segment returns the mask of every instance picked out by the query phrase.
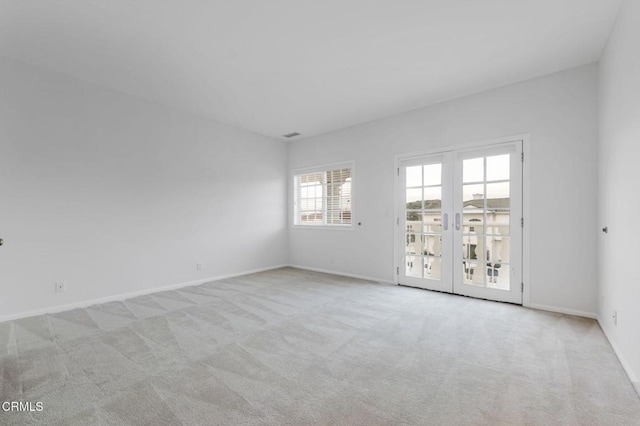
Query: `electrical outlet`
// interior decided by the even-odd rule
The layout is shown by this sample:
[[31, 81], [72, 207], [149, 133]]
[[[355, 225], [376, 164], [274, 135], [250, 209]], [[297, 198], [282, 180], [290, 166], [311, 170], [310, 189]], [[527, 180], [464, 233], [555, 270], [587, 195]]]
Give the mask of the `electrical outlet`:
[[203, 266], [201, 263], [197, 263], [196, 266], [196, 271], [201, 271]]
[[616, 310], [614, 310], [613, 313], [612, 317], [614, 325], [616, 325], [617, 327], [618, 315]]
[[55, 285], [55, 292], [57, 293], [61, 293], [65, 291], [65, 283], [62, 281], [58, 281], [54, 283]]

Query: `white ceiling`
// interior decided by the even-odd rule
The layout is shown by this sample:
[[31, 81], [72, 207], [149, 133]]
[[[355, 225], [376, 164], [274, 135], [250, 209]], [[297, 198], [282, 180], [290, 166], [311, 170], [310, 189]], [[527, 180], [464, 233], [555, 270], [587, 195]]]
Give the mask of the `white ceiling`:
[[598, 60], [622, 0], [196, 0], [0, 0], [0, 55], [73, 76], [92, 83], [195, 113], [273, 137], [295, 131], [302, 133], [301, 138], [400, 113], [434, 103]]

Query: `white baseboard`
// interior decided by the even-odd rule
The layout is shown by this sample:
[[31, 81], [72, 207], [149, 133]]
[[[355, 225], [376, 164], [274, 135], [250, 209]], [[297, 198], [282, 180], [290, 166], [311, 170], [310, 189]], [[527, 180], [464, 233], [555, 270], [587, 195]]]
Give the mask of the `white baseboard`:
[[383, 284], [393, 285], [395, 284], [391, 281], [379, 278], [360, 275], [331, 270], [326, 269], [316, 268], [306, 266], [289, 264], [288, 267], [299, 269], [315, 272], [330, 274], [334, 275], [347, 277], [364, 280], [371, 281]]
[[116, 295], [76, 302], [68, 304], [49, 307], [0, 317], [0, 323], [2, 322], [40, 315], [57, 313], [79, 308], [85, 308], [93, 305], [115, 301], [120, 301], [136, 297], [164, 291], [174, 290], [186, 287], [199, 285], [205, 283], [250, 274], [287, 267], [289, 265], [283, 264], [234, 273], [210, 277], [192, 281], [172, 284], [166, 286], [147, 289], [133, 292], [121, 293]]
[[583, 317], [593, 319], [597, 319], [598, 317], [596, 313], [559, 307], [539, 304], [528, 304], [523, 306], [525, 307], [551, 312]]
[[632, 384], [638, 395], [640, 398], [640, 382], [637, 375], [635, 374], [630, 365], [627, 361], [625, 357], [613, 339], [611, 339], [606, 330], [600, 317], [598, 317], [598, 322], [604, 334], [612, 348], [614, 352], [618, 358], [624, 370], [628, 376]]

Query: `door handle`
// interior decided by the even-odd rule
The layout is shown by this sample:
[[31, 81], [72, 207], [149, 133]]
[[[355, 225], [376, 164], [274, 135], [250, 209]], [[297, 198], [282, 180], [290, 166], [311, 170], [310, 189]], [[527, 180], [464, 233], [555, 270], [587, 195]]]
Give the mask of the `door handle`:
[[3, 239], [0, 239], [0, 245], [1, 247], [4, 243]]
[[455, 218], [455, 230], [459, 231], [461, 226], [461, 217], [460, 213], [456, 213]]
[[448, 215], [449, 214], [445, 213], [443, 215], [443, 230], [448, 230]]

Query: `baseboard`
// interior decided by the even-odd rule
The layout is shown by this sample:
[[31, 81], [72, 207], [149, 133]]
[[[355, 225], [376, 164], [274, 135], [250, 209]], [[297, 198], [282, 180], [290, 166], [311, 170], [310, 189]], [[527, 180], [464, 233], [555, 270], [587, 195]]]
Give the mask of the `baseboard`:
[[62, 305], [39, 309], [0, 317], [0, 323], [13, 320], [40, 315], [57, 313], [79, 308], [85, 308], [97, 304], [120, 301], [136, 297], [164, 291], [174, 290], [186, 287], [199, 285], [205, 283], [245, 275], [287, 267], [287, 264], [278, 265], [244, 271], [228, 274], [215, 276], [187, 282], [172, 284], [166, 286], [147, 289], [133, 292], [121, 293], [116, 295], [93, 299]]
[[527, 304], [529, 305], [524, 305], [525, 307], [552, 312], [570, 315], [583, 317], [593, 319], [599, 319], [596, 313], [589, 312], [585, 311], [576, 310], [553, 306], [538, 304]]
[[315, 272], [323, 273], [352, 278], [364, 280], [371, 281], [383, 284], [393, 285], [395, 284], [391, 281], [379, 278], [360, 275], [347, 273], [344, 272], [325, 269], [309, 267], [308, 266], [296, 265], [290, 264], [289, 267], [299, 269]]
[[638, 395], [640, 398], [640, 382], [637, 375], [634, 372], [623, 354], [620, 350], [615, 341], [611, 339], [606, 330], [600, 317], [597, 318], [600, 327], [617, 357]]

